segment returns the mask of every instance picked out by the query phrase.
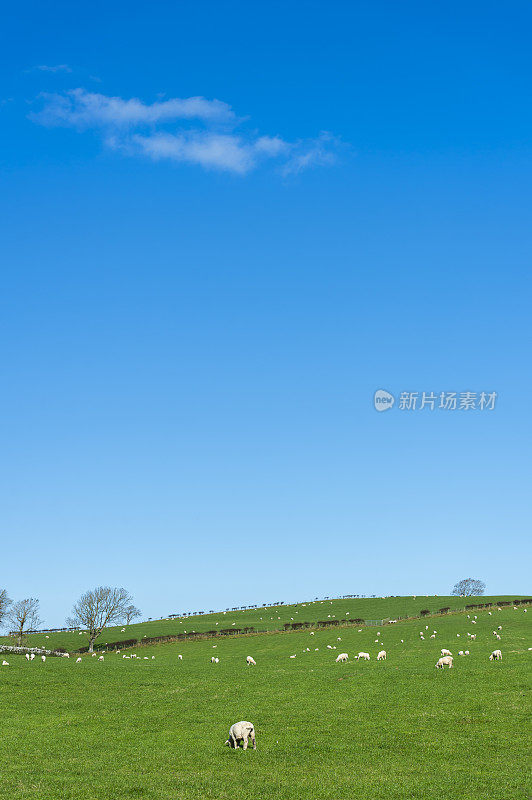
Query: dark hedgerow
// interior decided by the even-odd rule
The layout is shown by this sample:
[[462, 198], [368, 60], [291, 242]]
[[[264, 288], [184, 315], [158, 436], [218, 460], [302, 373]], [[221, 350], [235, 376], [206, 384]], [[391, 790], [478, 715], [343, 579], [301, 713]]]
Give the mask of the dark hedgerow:
[[444, 614], [448, 613], [450, 611], [450, 607], [439, 608], [439, 613]]
[[426, 609], [424, 609], [420, 611], [420, 615], [423, 617], [424, 617], [430, 614], [430, 610]]

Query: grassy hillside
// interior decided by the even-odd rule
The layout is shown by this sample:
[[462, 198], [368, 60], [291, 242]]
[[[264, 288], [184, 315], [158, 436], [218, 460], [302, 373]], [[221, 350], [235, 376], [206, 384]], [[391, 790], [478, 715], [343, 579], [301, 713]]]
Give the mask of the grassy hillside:
[[[371, 598], [321, 601], [285, 606], [253, 609], [241, 611], [193, 616], [177, 620], [157, 620], [124, 626], [107, 628], [96, 642], [100, 644], [124, 639], [173, 635], [186, 632], [204, 632], [217, 629], [252, 627], [258, 630], [282, 630], [286, 622], [315, 622], [319, 620], [351, 618], [378, 619], [417, 616], [423, 608], [437, 613], [439, 608], [464, 609], [467, 599], [450, 596], [410, 596], [405, 597]], [[43, 634], [28, 637], [28, 645], [50, 648], [61, 647], [68, 650], [74, 650], [87, 644], [87, 635], [77, 633], [52, 633], [47, 636]], [[500, 596], [471, 598], [470, 602], [492, 602], [519, 599], [520, 595]], [[8, 638], [2, 637], [0, 643], [11, 643]]]
[[[233, 800], [235, 795], [276, 800], [328, 800], [361, 797], [371, 800], [433, 800], [439, 798], [524, 800], [531, 792], [525, 771], [527, 742], [525, 696], [532, 646], [529, 623], [532, 611], [509, 609], [477, 612], [476, 625], [465, 613], [429, 620], [429, 634], [436, 629], [436, 639], [419, 639], [427, 623], [416, 620], [376, 629], [279, 633], [238, 638], [171, 643], [137, 648], [135, 661], [110, 652], [102, 663], [86, 655], [80, 664], [62, 658], [27, 663], [23, 657], [9, 656], [10, 667], [0, 667], [0, 714], [2, 737], [2, 776], [0, 798], [123, 800], [133, 797], [188, 800]], [[250, 719], [257, 727], [257, 751], [235, 751], [223, 746], [231, 722]], [[367, 649], [372, 661], [335, 664], [335, 656], [343, 650], [351, 655]], [[455, 653], [455, 668], [441, 671], [434, 666], [442, 646]], [[487, 656], [496, 645], [502, 649], [504, 661], [491, 663]], [[382, 646], [389, 653], [385, 663], [374, 660]], [[245, 655], [254, 656], [257, 667], [246, 667]], [[429, 606], [426, 598], [415, 603], [415, 610]], [[500, 643], [491, 633], [502, 624]], [[458, 657], [458, 649], [469, 649], [469, 657]], [[475, 643], [466, 638], [466, 631], [477, 634]], [[214, 653], [221, 659], [216, 666], [209, 661]]]

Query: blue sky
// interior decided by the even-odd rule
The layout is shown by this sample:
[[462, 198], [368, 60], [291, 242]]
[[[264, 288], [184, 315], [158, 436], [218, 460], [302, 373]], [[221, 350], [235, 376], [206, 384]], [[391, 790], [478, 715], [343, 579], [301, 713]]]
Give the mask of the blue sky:
[[[530, 4], [307, 2], [92, 3], [27, 4], [24, 15], [5, 9], [0, 96], [3, 171], [0, 300], [2, 373], [0, 506], [3, 572], [0, 582], [14, 598], [38, 596], [46, 623], [61, 625], [81, 591], [99, 584], [125, 585], [146, 615], [338, 594], [447, 593], [459, 577], [483, 577], [490, 593], [527, 593], [530, 520], [530, 184]], [[400, 409], [400, 392], [498, 392], [495, 409]], [[390, 411], [376, 413], [372, 395], [385, 388], [398, 399]]]

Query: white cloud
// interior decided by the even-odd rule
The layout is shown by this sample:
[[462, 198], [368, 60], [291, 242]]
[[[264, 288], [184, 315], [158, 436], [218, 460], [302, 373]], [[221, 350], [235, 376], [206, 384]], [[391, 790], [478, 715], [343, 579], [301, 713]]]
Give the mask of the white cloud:
[[44, 109], [33, 116], [34, 120], [50, 126], [99, 127], [132, 127], [144, 124], [154, 124], [178, 119], [227, 120], [234, 118], [234, 114], [226, 103], [216, 100], [208, 100], [202, 97], [178, 98], [146, 104], [136, 98], [125, 100], [119, 97], [111, 97], [77, 88], [63, 93], [43, 93]]
[[68, 65], [64, 64], [52, 66], [48, 65], [39, 65], [34, 68], [40, 71], [56, 73], [59, 72], [65, 72], [69, 73], [73, 71]]
[[244, 175], [266, 160], [277, 161], [284, 175], [296, 174], [311, 166], [333, 164], [337, 140], [328, 134], [322, 134], [316, 139], [288, 142], [277, 136], [260, 136], [237, 131], [239, 121], [230, 106], [222, 101], [196, 97], [161, 100], [148, 104], [136, 98], [126, 99], [90, 92], [80, 88], [63, 93], [42, 94], [43, 108], [29, 116], [32, 120], [46, 126], [72, 127], [81, 130], [93, 129], [100, 132], [104, 142], [109, 148], [159, 161], [164, 160], [198, 165], [206, 169], [215, 169]]
[[331, 134], [327, 132], [322, 132], [316, 139], [312, 139], [299, 142], [292, 150], [291, 155], [282, 168], [282, 172], [285, 176], [298, 173], [311, 167], [318, 166], [333, 165], [337, 159], [337, 151], [340, 145], [339, 140]]

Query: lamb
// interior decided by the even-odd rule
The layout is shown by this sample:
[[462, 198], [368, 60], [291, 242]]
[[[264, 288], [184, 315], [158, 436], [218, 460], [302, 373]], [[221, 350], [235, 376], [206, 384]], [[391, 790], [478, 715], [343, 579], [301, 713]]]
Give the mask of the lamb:
[[245, 721], [240, 721], [242, 722], [235, 723], [230, 727], [229, 736], [225, 743], [227, 745], [235, 749], [239, 747], [239, 742], [243, 740], [243, 750], [246, 750], [248, 745], [248, 740], [251, 739], [253, 749], [256, 750], [256, 745], [254, 725], [252, 723]]
[[251, 656], [248, 656], [247, 655], [246, 660], [247, 665], [251, 665], [255, 666], [256, 665], [256, 661]]
[[368, 653], [364, 652], [359, 652], [357, 656], [357, 659], [370, 660], [370, 656]]
[[502, 660], [502, 653], [500, 649], [496, 649], [490, 654], [489, 659], [491, 661], [498, 660]]
[[378, 662], [380, 660], [386, 660], [386, 652], [387, 651], [383, 650], [378, 653], [377, 658]]
[[441, 657], [437, 662], [435, 666], [443, 670], [444, 666], [448, 666], [450, 670], [453, 666], [453, 660], [452, 656], [444, 656], [446, 657]]
[[342, 662], [340, 663], [344, 663], [347, 662], [348, 658], [348, 654], [346, 653], [342, 653], [338, 655], [335, 661], [337, 663]]
[[450, 650], [443, 648], [441, 650], [441, 655], [442, 657], [447, 656], [452, 656], [452, 652]]

